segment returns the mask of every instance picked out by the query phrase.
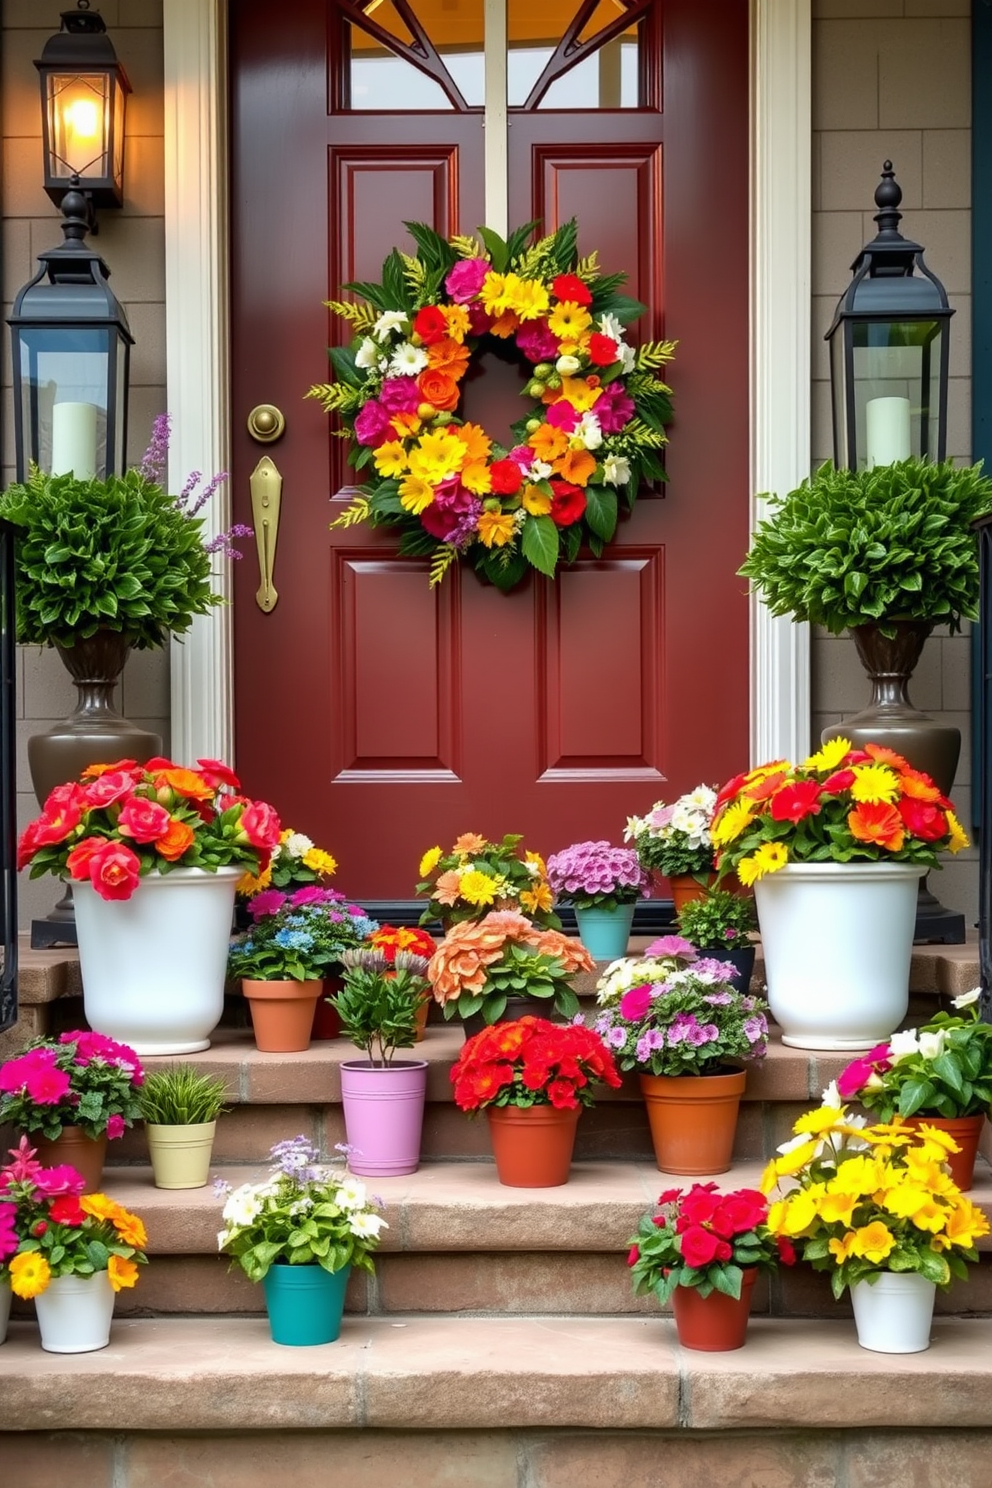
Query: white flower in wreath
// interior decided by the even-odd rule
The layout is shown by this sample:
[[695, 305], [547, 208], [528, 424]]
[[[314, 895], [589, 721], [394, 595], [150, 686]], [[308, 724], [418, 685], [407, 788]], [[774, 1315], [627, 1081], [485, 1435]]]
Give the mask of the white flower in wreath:
[[581, 440], [583, 446], [588, 450], [596, 449], [603, 443], [603, 434], [599, 419], [593, 412], [586, 412], [582, 416], [574, 431], [574, 436]]
[[525, 478], [534, 483], [550, 478], [554, 468], [549, 463], [536, 459], [525, 473]]
[[[611, 456], [604, 461], [604, 478], [607, 483], [613, 485], [620, 485], [629, 483], [631, 474], [629, 460], [623, 457]], [[640, 823], [640, 819], [631, 817], [627, 823], [636, 822]]]
[[314, 845], [313, 841], [304, 834], [293, 831], [282, 845], [282, 850], [287, 856], [299, 859], [312, 849]]
[[389, 363], [389, 372], [396, 376], [415, 376], [427, 367], [429, 359], [426, 351], [407, 342], [403, 342], [395, 349]]
[[620, 348], [624, 344], [625, 328], [616, 316], [607, 313], [600, 316], [598, 324], [602, 334], [615, 341]]
[[571, 376], [579, 371], [581, 364], [578, 359], [574, 355], [564, 354], [557, 359], [555, 365], [556, 371], [563, 376]]
[[401, 333], [405, 332], [409, 324], [408, 316], [404, 312], [394, 311], [386, 311], [381, 314], [374, 323], [372, 334], [381, 345], [394, 333]]
[[367, 336], [362, 341], [355, 355], [355, 365], [362, 370], [372, 370], [377, 366], [379, 355], [375, 342]]
[[619, 360], [622, 367], [623, 375], [628, 375], [634, 371], [636, 363], [636, 355], [633, 348], [625, 344], [619, 345]]

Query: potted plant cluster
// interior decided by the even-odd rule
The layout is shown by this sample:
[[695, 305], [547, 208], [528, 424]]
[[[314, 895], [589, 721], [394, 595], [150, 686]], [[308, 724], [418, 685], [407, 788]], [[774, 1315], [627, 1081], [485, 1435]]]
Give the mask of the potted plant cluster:
[[270, 1177], [262, 1183], [244, 1184], [228, 1192], [223, 1211], [224, 1227], [218, 1238], [220, 1250], [233, 1258], [252, 1282], [262, 1282], [272, 1338], [278, 1344], [301, 1346], [332, 1342], [339, 1336], [348, 1276], [353, 1266], [373, 1272], [372, 1254], [386, 1225], [359, 1178], [320, 1163], [318, 1152], [303, 1135], [273, 1145]]
[[712, 830], [721, 875], [733, 869], [743, 885], [754, 885], [771, 1010], [787, 1045], [816, 1049], [867, 1049], [886, 1039], [906, 1015], [918, 881], [945, 848], [953, 853], [968, 843], [950, 803], [927, 774], [911, 768], [900, 754], [869, 742], [862, 751], [842, 737], [829, 741], [799, 766], [780, 760], [737, 776], [722, 788]]
[[[425, 929], [418, 927], [381, 925], [368, 938], [368, 944], [383, 954], [388, 962], [393, 963], [400, 952], [423, 958], [428, 963], [438, 948], [436, 941]], [[431, 1000], [429, 984], [417, 1010], [416, 1042], [421, 1042], [425, 1035]]]
[[573, 1019], [580, 1008], [570, 980], [579, 971], [592, 971], [595, 962], [581, 943], [557, 930], [540, 928], [516, 911], [493, 911], [478, 922], [461, 921], [446, 936], [429, 963], [428, 974], [435, 1000], [441, 1005], [444, 1018], [461, 1017], [469, 1034], [493, 1022], [554, 1011], [564, 1018]]
[[23, 1136], [17, 1149], [11, 1151], [12, 1162], [0, 1170], [0, 1198], [14, 1210], [12, 1226], [18, 1237], [18, 1246], [7, 1262], [12, 1293], [21, 1299], [34, 1299], [43, 1350], [57, 1353], [91, 1352], [108, 1345], [116, 1292], [137, 1285], [139, 1265], [145, 1262], [146, 1231], [141, 1219], [101, 1192], [86, 1192], [86, 1180], [71, 1166], [48, 1167], [37, 1161], [35, 1151]]
[[486, 1110], [499, 1183], [509, 1187], [558, 1187], [568, 1181], [577, 1125], [583, 1107], [593, 1105], [595, 1082], [619, 1089], [621, 1081], [611, 1053], [598, 1035], [580, 1024], [555, 1025], [544, 1018], [527, 1017], [486, 1028], [467, 1040], [451, 1073], [456, 1105], [470, 1114]]
[[959, 1150], [948, 1152], [947, 1160], [955, 1185], [964, 1192], [972, 1188], [975, 1162], [982, 1130], [992, 1105], [992, 1026], [979, 1020], [977, 1003], [981, 992], [976, 989], [952, 1000], [960, 1015], [938, 1014], [919, 1029], [905, 1029], [846, 1067], [826, 1094], [830, 1102], [856, 1100], [885, 1124], [903, 1118], [910, 1127], [936, 1127], [952, 1137]]
[[46, 800], [42, 814], [27, 826], [18, 847], [18, 867], [30, 866], [31, 878], [48, 872], [72, 880], [86, 1018], [92, 1026], [145, 1054], [187, 1053], [209, 1047], [209, 1036], [222, 1015], [225, 965], [237, 880], [247, 868], [258, 873], [279, 841], [279, 819], [270, 805], [241, 796], [239, 780], [221, 761], [199, 760], [196, 771], [157, 757], [140, 766], [130, 759], [88, 767], [80, 779], [57, 787]]
[[231, 941], [228, 959], [228, 975], [241, 980], [242, 990], [248, 1001], [257, 1047], [266, 1052], [301, 1052], [309, 1047], [317, 1000], [322, 995], [324, 978], [338, 969], [344, 949], [361, 944], [378, 926], [360, 906], [349, 903], [339, 891], [308, 885], [289, 893], [274, 889], [265, 890], [248, 902], [253, 923], [247, 932]]
[[769, 1229], [792, 1241], [801, 1257], [817, 1270], [830, 1272], [833, 1295], [839, 1299], [850, 1286], [859, 1343], [868, 1350], [889, 1353], [918, 1352], [927, 1349], [936, 1290], [968, 1276], [966, 1262], [979, 1260], [974, 1243], [991, 1230], [986, 1216], [963, 1195], [951, 1179], [945, 1158], [955, 1145], [947, 1134], [927, 1126], [918, 1132], [898, 1124], [864, 1125], [840, 1105], [809, 1111], [794, 1124], [795, 1137], [768, 1166], [762, 1180], [762, 1191], [779, 1195], [769, 1209]]
[[227, 1089], [224, 1080], [203, 1073], [190, 1064], [176, 1064], [165, 1068], [148, 1071], [140, 1093], [140, 1104], [156, 1188], [182, 1189], [205, 1187], [208, 1178], [217, 1120], [226, 1107]]
[[98, 1033], [76, 1029], [52, 1038], [36, 1038], [20, 1055], [0, 1065], [0, 1123], [8, 1123], [32, 1139], [42, 1164], [69, 1164], [84, 1176], [89, 1192], [99, 1188], [108, 1140], [118, 1139], [141, 1114], [142, 1065], [134, 1050]]
[[633, 816], [628, 818], [624, 836], [625, 841], [632, 842], [643, 868], [668, 879], [677, 912], [688, 901], [701, 895], [714, 876], [710, 827], [717, 799], [715, 789], [705, 785], [699, 785], [669, 805], [659, 801], [643, 817]]
[[755, 947], [748, 936], [757, 929], [757, 917], [753, 898], [721, 888], [710, 888], [702, 898], [691, 900], [682, 907], [677, 916], [678, 933], [698, 948], [700, 955], [731, 963], [735, 967], [738, 985], [745, 990], [749, 989], [755, 961]]
[[350, 1168], [361, 1176], [393, 1176], [415, 1172], [418, 1168], [428, 1068], [427, 1060], [396, 1059], [397, 1050], [412, 1048], [416, 1041], [418, 1012], [429, 990], [426, 958], [398, 950], [391, 959], [381, 950], [371, 945], [342, 952], [342, 986], [332, 999], [345, 1037], [365, 1052], [364, 1060], [344, 1060], [340, 1067], [342, 1099]]
[[669, 937], [651, 947], [656, 953], [641, 964], [621, 962], [601, 977], [596, 995], [600, 1009], [593, 1026], [614, 1054], [621, 1069], [637, 1071], [648, 1114], [658, 1169], [684, 1175], [713, 1174], [729, 1170], [740, 1100], [746, 1084], [745, 1064], [765, 1056], [768, 1036], [765, 1002], [736, 987], [731, 964], [696, 956], [695, 950], [677, 937]]
[[595, 959], [609, 961], [623, 955], [627, 949], [636, 901], [646, 893], [649, 878], [633, 849], [612, 846], [607, 840], [578, 842], [549, 857], [547, 865], [548, 881], [557, 901], [574, 905], [580, 938]]
[[446, 854], [438, 845], [428, 850], [420, 860], [417, 894], [429, 898], [419, 924], [440, 921], [446, 930], [464, 921], [481, 919], [493, 910], [516, 910], [541, 926], [560, 929], [560, 923], [553, 912], [554, 897], [547, 880], [545, 863], [539, 854], [521, 848], [522, 836], [509, 833], [497, 844], [476, 833], [462, 834]]
[[754, 1284], [760, 1270], [774, 1271], [780, 1262], [790, 1265], [795, 1261], [795, 1249], [785, 1236], [773, 1234], [768, 1225], [768, 1201], [759, 1190], [744, 1188], [720, 1192], [713, 1182], [693, 1185], [687, 1190], [672, 1188], [659, 1195], [657, 1211], [643, 1216], [631, 1241], [628, 1259], [635, 1294], [652, 1293], [662, 1306], [671, 1301], [680, 1344], [693, 1350], [726, 1351], [744, 1346]]

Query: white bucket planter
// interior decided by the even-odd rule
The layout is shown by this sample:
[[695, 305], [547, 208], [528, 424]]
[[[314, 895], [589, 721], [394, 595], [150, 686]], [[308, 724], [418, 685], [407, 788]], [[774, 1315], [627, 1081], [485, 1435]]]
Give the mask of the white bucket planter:
[[866, 1280], [855, 1283], [851, 1289], [851, 1294], [859, 1345], [867, 1350], [884, 1353], [912, 1353], [924, 1351], [929, 1347], [936, 1288], [934, 1283], [915, 1272], [900, 1273], [882, 1272], [873, 1284]]
[[106, 1270], [88, 1276], [68, 1275], [52, 1279], [47, 1288], [36, 1297], [35, 1303], [43, 1350], [55, 1353], [78, 1353], [98, 1350], [108, 1346], [115, 1296]]
[[143, 877], [130, 900], [106, 902], [87, 881], [72, 884], [86, 1019], [93, 1029], [129, 1045], [141, 1055], [183, 1054], [209, 1048], [209, 1035], [221, 1019], [236, 884], [243, 870], [228, 866], [213, 873], [192, 867]]
[[771, 1013], [782, 1030], [782, 1043], [799, 1048], [847, 1051], [866, 1050], [887, 1039], [906, 1017], [918, 881], [926, 870], [922, 864], [896, 863], [793, 863], [756, 881], [755, 891]]

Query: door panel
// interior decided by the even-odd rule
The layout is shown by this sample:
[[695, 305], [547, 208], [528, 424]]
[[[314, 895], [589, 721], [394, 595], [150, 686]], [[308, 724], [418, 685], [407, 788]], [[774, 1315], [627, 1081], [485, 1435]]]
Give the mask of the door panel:
[[[273, 799], [287, 821], [333, 850], [352, 894], [369, 898], [409, 898], [422, 851], [470, 830], [501, 837], [508, 830], [546, 853], [580, 837], [620, 838], [626, 816], [703, 780], [718, 782], [746, 761], [748, 684], [746, 585], [734, 575], [747, 547], [747, 6], [745, 0], [653, 0], [643, 12], [640, 45], [641, 108], [511, 108], [508, 134], [511, 224], [539, 216], [546, 232], [575, 214], [580, 224], [580, 252], [597, 249], [605, 272], [627, 270], [631, 292], [647, 302], [639, 337], [676, 336], [675, 413], [664, 493], [646, 492], [598, 561], [587, 553], [552, 582], [533, 574], [509, 597], [484, 586], [468, 571], [450, 571], [439, 590], [429, 590], [426, 563], [399, 558], [390, 533], [354, 528], [328, 531], [329, 518], [348, 504], [346, 443], [333, 435], [318, 404], [301, 400], [309, 385], [328, 380], [325, 345], [347, 337], [322, 306], [348, 279], [378, 279], [383, 258], [394, 244], [413, 251], [403, 220], [428, 220], [439, 232], [471, 231], [483, 221], [483, 117], [451, 86], [443, 109], [385, 113], [349, 110], [352, 77], [366, 76], [370, 56], [387, 57], [392, 45], [362, 26], [402, 29], [404, 13], [416, 12], [437, 47], [411, 48], [402, 68], [423, 64], [443, 86], [446, 62], [468, 80], [470, 68], [443, 44], [445, 16], [459, 10], [436, 0], [396, 0], [360, 21], [357, 0], [298, 0], [275, 16], [267, 0], [240, 0], [231, 10], [235, 487], [239, 519], [247, 520], [247, 478], [261, 453], [242, 430], [255, 402], [274, 402], [287, 414], [286, 436], [270, 450], [285, 478], [275, 610], [264, 616], [253, 601], [258, 571], [248, 558], [238, 570], [235, 615], [237, 759], [247, 790]], [[467, 381], [463, 412], [499, 438], [519, 412], [523, 370], [488, 351]], [[339, 11], [365, 36], [361, 74], [350, 72]], [[554, 0], [555, 24], [565, 25], [579, 0]], [[616, 92], [605, 67], [600, 72], [600, 100]], [[551, 84], [548, 103], [570, 78], [567, 69]], [[526, 36], [551, 56], [553, 37]]]

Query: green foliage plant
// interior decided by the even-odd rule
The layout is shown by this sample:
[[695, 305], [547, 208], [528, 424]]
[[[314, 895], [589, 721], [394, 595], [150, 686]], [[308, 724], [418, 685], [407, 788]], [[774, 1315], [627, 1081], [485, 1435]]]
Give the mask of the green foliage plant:
[[343, 952], [341, 959], [344, 968], [342, 989], [327, 999], [338, 1013], [344, 1036], [363, 1050], [374, 1067], [390, 1067], [397, 1049], [412, 1047], [416, 1040], [418, 1010], [430, 992], [426, 977], [427, 959], [407, 952], [398, 951], [392, 962], [382, 952], [368, 946]]
[[140, 1092], [141, 1114], [147, 1124], [179, 1126], [206, 1124], [215, 1121], [225, 1110], [227, 1090], [223, 1079], [203, 1074], [191, 1064], [174, 1064], [163, 1069], [148, 1072]]
[[786, 497], [769, 496], [772, 514], [758, 525], [748, 556], [739, 572], [753, 582], [772, 614], [821, 625], [833, 632], [877, 622], [888, 635], [894, 620], [919, 620], [948, 625], [952, 633], [960, 629], [961, 618], [976, 619], [978, 595], [978, 548], [972, 523], [992, 508], [992, 481], [982, 475], [982, 464], [961, 468], [951, 463], [912, 459], [858, 471], [837, 469], [828, 461]]
[[678, 932], [695, 946], [704, 949], [736, 949], [748, 944], [747, 933], [757, 929], [757, 919], [753, 899], [722, 889], [711, 889], [703, 899], [688, 902], [677, 914]]

